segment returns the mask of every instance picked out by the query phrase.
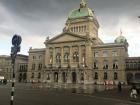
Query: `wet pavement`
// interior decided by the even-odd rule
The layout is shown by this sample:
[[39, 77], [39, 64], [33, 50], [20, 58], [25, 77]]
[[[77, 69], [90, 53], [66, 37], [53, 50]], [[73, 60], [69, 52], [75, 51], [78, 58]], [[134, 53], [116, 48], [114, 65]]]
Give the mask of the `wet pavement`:
[[[40, 84], [31, 84], [25, 83], [27, 84], [16, 84], [15, 93], [15, 105], [140, 105], [140, 94], [137, 99], [136, 102], [130, 100], [129, 95], [130, 91], [130, 87], [124, 85], [121, 92], [118, 92], [116, 86], [108, 85], [110, 86], [98, 85], [85, 85], [79, 84], [81, 85], [73, 84]], [[9, 105], [10, 95], [11, 88], [11, 84], [6, 84], [8, 85], [0, 85], [0, 103], [3, 103], [1, 105]]]

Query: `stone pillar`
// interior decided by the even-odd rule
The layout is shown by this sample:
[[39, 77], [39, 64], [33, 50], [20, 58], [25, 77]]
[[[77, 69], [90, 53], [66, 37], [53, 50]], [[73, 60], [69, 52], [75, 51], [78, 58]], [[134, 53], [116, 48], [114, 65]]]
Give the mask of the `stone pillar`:
[[77, 83], [81, 83], [81, 72], [79, 70], [77, 73]]
[[88, 76], [87, 70], [84, 70], [84, 84], [87, 84], [88, 80], [87, 76]]
[[79, 46], [78, 50], [79, 48], [79, 66], [82, 62], [82, 55], [81, 50], [81, 46]]
[[72, 51], [72, 46], [68, 47], [70, 48], [69, 58], [70, 62], [70, 66], [71, 66], [72, 60], [72, 54], [73, 56]]
[[61, 47], [61, 67], [63, 65], [64, 61], [64, 49], [65, 48]]
[[55, 64], [55, 60], [56, 56], [55, 51], [55, 46], [53, 49], [53, 63], [52, 61], [54, 67]]
[[92, 52], [91, 47], [89, 42], [87, 45], [86, 43], [86, 52], [85, 56], [86, 55], [85, 59], [86, 65], [89, 67], [87, 68], [92, 68], [92, 59], [93, 61], [92, 56]]
[[57, 72], [59, 73], [58, 76], [58, 83], [62, 83], [62, 72]]
[[70, 70], [68, 73], [67, 71], [67, 83], [72, 83], [72, 78]]
[[54, 72], [51, 72], [50, 75], [50, 82], [53, 83], [54, 81]]

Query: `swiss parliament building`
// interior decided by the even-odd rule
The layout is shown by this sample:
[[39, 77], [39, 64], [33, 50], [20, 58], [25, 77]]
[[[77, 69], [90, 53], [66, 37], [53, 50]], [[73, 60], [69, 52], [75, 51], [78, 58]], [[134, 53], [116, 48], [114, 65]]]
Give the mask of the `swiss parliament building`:
[[[35, 82], [58, 83], [73, 83], [82, 84], [80, 83], [87, 84], [117, 84], [118, 82], [122, 82], [127, 84], [130, 80], [130, 79], [135, 78], [140, 79], [140, 57], [128, 57], [128, 49], [129, 45], [126, 38], [122, 35], [118, 36], [112, 43], [104, 43], [99, 37], [98, 32], [100, 26], [93, 10], [90, 9], [85, 1], [81, 0], [79, 9], [71, 10], [66, 21], [65, 26], [60, 34], [52, 38], [47, 37], [44, 43], [45, 44], [45, 48], [36, 49], [32, 48], [29, 49], [28, 65], [28, 69], [26, 73], [26, 82]], [[23, 79], [19, 77], [22, 75], [22, 71], [17, 74], [17, 79]]]

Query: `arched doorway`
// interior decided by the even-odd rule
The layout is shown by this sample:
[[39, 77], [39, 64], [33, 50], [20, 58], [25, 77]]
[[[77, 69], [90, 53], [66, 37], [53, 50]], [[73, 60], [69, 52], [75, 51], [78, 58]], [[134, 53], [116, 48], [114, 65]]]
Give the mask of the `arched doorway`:
[[133, 78], [133, 74], [131, 73], [127, 73], [127, 83], [130, 84], [130, 82]]
[[81, 81], [84, 81], [84, 73], [81, 73]]
[[23, 81], [26, 82], [27, 76], [25, 72], [23, 75]]
[[62, 80], [64, 84], [66, 81], [66, 73], [64, 71], [62, 74]]
[[54, 75], [54, 82], [58, 82], [58, 72], [55, 72]]
[[22, 73], [20, 73], [19, 76], [19, 82], [23, 81], [22, 80]]
[[77, 79], [77, 75], [76, 72], [72, 72], [72, 83], [76, 83]]

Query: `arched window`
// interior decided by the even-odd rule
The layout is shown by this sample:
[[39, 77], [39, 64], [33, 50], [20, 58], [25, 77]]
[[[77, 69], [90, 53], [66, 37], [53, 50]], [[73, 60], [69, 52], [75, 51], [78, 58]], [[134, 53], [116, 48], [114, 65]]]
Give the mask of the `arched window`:
[[118, 69], [118, 62], [119, 61], [115, 60], [113, 62], [113, 69]]
[[69, 53], [65, 53], [64, 56], [64, 62], [69, 62]]
[[59, 63], [61, 62], [61, 55], [62, 54], [58, 53], [56, 55], [56, 62]]
[[117, 80], [118, 79], [118, 75], [115, 71], [114, 76], [114, 80]]
[[35, 64], [32, 64], [32, 70], [35, 70]]
[[98, 69], [98, 62], [96, 61], [94, 61], [94, 69]]
[[79, 62], [79, 56], [78, 52], [74, 52], [73, 55], [73, 61], [75, 62]]
[[38, 79], [42, 78], [41, 77], [41, 73], [38, 73]]
[[34, 73], [32, 73], [31, 78], [34, 78]]
[[41, 70], [42, 68], [42, 64], [39, 64], [38, 66], [38, 70]]
[[96, 71], [95, 74], [94, 79], [97, 80], [98, 78], [98, 73]]
[[50, 74], [47, 74], [47, 80], [50, 80]]
[[103, 66], [104, 64], [103, 69], [108, 69], [108, 61], [106, 60], [104, 60], [103, 64]]
[[107, 80], [108, 76], [107, 77], [107, 72], [105, 72], [104, 75], [104, 79]]
[[53, 55], [51, 53], [50, 58], [50, 63], [54, 62], [53, 61]]

